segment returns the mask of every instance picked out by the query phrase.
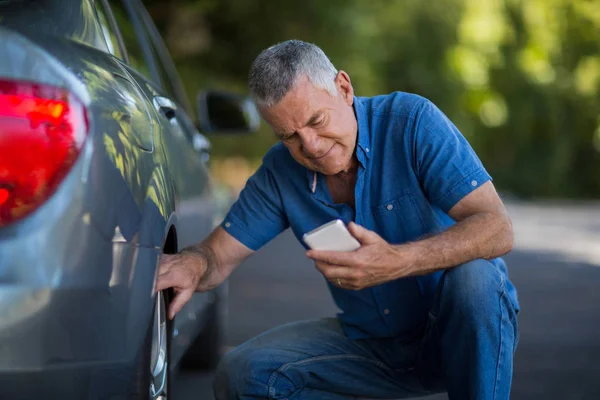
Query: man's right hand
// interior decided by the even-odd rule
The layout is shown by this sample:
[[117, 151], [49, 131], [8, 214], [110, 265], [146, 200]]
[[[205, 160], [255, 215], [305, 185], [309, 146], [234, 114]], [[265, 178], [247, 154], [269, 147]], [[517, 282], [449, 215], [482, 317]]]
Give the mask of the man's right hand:
[[171, 320], [191, 298], [195, 291], [203, 292], [212, 290], [221, 284], [241, 262], [254, 252], [238, 241], [221, 227], [217, 227], [204, 241], [195, 245], [185, 248], [177, 254], [165, 254], [161, 256], [156, 288], [156, 292], [173, 287], [175, 294], [169, 308], [168, 316]]
[[169, 307], [168, 318], [173, 319], [174, 317], [191, 298], [194, 293], [199, 287], [200, 282], [204, 280], [209, 272], [207, 260], [202, 255], [186, 252], [182, 252], [177, 254], [161, 254], [156, 288], [156, 292], [170, 288], [173, 288], [175, 295]]

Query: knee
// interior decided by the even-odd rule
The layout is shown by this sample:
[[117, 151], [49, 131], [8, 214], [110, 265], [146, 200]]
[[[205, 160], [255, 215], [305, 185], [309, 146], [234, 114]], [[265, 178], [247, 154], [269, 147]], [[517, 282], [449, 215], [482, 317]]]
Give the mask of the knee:
[[501, 274], [496, 265], [486, 260], [478, 259], [448, 270], [444, 273], [441, 290], [441, 306], [449, 307], [453, 312], [457, 312], [466, 316], [475, 317], [484, 317], [489, 314], [494, 310], [498, 310], [498, 302], [503, 290], [503, 279]]
[[281, 365], [277, 352], [272, 349], [260, 347], [256, 348], [248, 344], [244, 344], [226, 354], [218, 365], [213, 383], [214, 394], [217, 400], [224, 400], [244, 398], [279, 398], [281, 393], [293, 392], [294, 386], [292, 382], [281, 377], [277, 378], [274, 373]]
[[215, 373], [215, 377], [213, 381], [213, 387], [216, 398], [220, 400], [233, 399], [237, 399], [249, 390], [244, 385], [250, 384], [248, 377], [253, 376], [256, 372], [256, 364], [255, 360], [261, 359], [253, 356], [251, 351], [244, 349], [242, 344], [242, 347], [233, 350], [229, 352], [223, 357], [218, 366]]

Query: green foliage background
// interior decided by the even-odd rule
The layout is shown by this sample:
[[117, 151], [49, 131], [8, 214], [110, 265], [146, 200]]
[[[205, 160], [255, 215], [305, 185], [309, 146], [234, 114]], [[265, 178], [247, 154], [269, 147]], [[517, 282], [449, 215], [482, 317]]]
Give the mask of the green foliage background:
[[[250, 63], [260, 51], [274, 43], [293, 38], [316, 43], [329, 55], [336, 67], [349, 72], [358, 95], [368, 96], [399, 90], [417, 93], [432, 100], [453, 120], [473, 145], [500, 188], [525, 197], [553, 196], [573, 198], [600, 198], [600, 0], [285, 0], [149, 0], [145, 3], [167, 42], [191, 100], [199, 89], [223, 88], [247, 94], [246, 79]], [[211, 137], [217, 157], [238, 154], [257, 161], [275, 140], [266, 125], [258, 135], [246, 137]]]

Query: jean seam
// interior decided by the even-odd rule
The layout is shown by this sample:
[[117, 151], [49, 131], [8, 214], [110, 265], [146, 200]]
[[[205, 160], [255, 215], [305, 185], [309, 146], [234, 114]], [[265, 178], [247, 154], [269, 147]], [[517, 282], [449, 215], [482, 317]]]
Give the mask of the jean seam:
[[[511, 316], [510, 317], [510, 322], [513, 328], [514, 332], [514, 340], [515, 342], [513, 348], [513, 354], [515, 353], [519, 342], [520, 337], [519, 339], [518, 321], [518, 317], [515, 312], [515, 314]], [[517, 327], [515, 330], [515, 326]]]
[[499, 303], [500, 307], [500, 315], [501, 315], [499, 327], [499, 337], [500, 335], [499, 341], [498, 358], [496, 368], [496, 377], [494, 383], [494, 392], [493, 399], [497, 399], [497, 392], [500, 386], [498, 382], [499, 381], [500, 371], [501, 370], [500, 365], [502, 356], [503, 340], [503, 326], [505, 322], [505, 316], [503, 310], [503, 303], [506, 292], [503, 287]]
[[498, 275], [500, 279], [500, 286], [502, 294], [502, 298], [503, 297], [506, 291], [506, 285], [505, 278], [504, 274], [501, 273], [498, 266], [492, 262], [493, 261], [488, 260], [495, 268], [496, 272]]
[[[268, 381], [268, 392], [270, 397], [273, 398], [276, 394], [274, 384], [278, 374], [282, 373], [293, 366], [309, 364], [315, 362], [338, 360], [360, 360], [369, 362], [387, 370], [392, 371], [388, 366], [381, 362], [360, 356], [347, 354], [339, 354], [337, 355], [332, 355], [311, 357], [296, 361], [290, 362], [283, 365], [271, 374]], [[287, 397], [281, 400], [288, 400]], [[295, 390], [296, 388], [294, 384]]]

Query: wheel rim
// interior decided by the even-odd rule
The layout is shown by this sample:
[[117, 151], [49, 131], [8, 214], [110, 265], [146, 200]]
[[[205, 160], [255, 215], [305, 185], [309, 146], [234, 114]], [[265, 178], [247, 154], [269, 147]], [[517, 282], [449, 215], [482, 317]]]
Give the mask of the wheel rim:
[[167, 341], [168, 337], [165, 299], [161, 291], [156, 296], [153, 330], [151, 353], [150, 372], [150, 399], [157, 400], [167, 400], [168, 368], [168, 350]]

